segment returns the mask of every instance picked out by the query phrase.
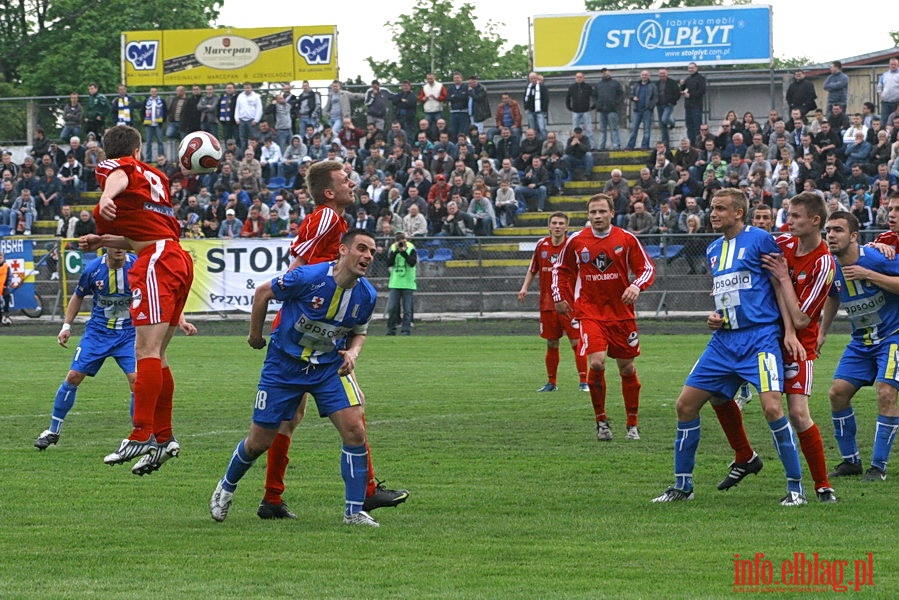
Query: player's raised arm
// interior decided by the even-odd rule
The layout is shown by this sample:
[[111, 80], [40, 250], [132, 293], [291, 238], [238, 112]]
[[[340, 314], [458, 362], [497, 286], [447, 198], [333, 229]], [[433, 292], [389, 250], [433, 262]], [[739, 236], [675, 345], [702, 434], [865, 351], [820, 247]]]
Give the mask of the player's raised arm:
[[269, 303], [269, 301], [275, 298], [270, 279], [259, 285], [256, 289], [251, 311], [250, 326], [247, 342], [253, 349], [260, 349], [265, 347], [266, 343], [262, 333]]

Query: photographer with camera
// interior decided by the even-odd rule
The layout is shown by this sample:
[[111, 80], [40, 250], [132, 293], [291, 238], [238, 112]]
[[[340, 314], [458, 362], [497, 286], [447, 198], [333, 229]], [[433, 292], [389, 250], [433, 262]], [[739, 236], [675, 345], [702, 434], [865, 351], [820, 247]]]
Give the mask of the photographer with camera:
[[407, 240], [405, 232], [397, 232], [395, 236], [395, 241], [389, 248], [386, 261], [390, 271], [390, 275], [388, 284], [389, 294], [387, 305], [388, 320], [387, 327], [387, 336], [396, 335], [397, 326], [400, 322], [402, 313], [401, 335], [410, 335], [413, 315], [413, 292], [417, 289], [416, 282], [416, 275], [417, 253], [413, 244]]

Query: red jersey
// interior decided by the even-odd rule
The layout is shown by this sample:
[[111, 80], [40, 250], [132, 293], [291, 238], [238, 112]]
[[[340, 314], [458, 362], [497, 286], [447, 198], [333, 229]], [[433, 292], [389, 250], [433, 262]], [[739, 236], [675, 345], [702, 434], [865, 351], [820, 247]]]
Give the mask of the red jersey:
[[875, 243], [880, 243], [891, 246], [899, 252], [899, 235], [895, 232], [890, 231], [886, 231], [878, 235], [879, 236], [875, 239]]
[[[655, 266], [636, 237], [631, 233], [613, 225], [606, 236], [598, 237], [589, 225], [568, 238], [554, 266], [552, 280], [552, 294], [554, 303], [564, 300], [574, 307], [574, 317], [578, 319], [591, 319], [605, 321], [631, 320], [635, 318], [634, 306], [626, 304], [620, 299], [627, 286], [636, 285], [642, 292], [654, 282]], [[630, 282], [629, 273], [633, 273], [635, 279]]]
[[120, 169], [128, 176], [128, 186], [114, 198], [116, 209], [116, 218], [112, 221], [108, 221], [99, 215], [99, 204], [95, 206], [93, 211], [98, 234], [110, 234], [121, 235], [137, 241], [150, 241], [164, 239], [179, 240], [181, 232], [180, 224], [175, 216], [169, 193], [169, 181], [164, 173], [129, 156], [104, 160], [97, 165], [95, 172], [96, 178], [101, 189], [105, 188], [107, 177], [114, 171]]
[[564, 241], [558, 246], [553, 245], [551, 236], [546, 236], [538, 241], [535, 248], [528, 271], [539, 275], [540, 311], [555, 311], [551, 288], [552, 280], [552, 270], [564, 245]]
[[308, 265], [337, 259], [340, 239], [349, 229], [348, 223], [331, 208], [327, 206], [318, 206], [301, 224], [297, 235], [291, 243], [290, 254], [292, 258], [302, 257]]
[[828, 296], [835, 274], [835, 262], [823, 240], [814, 250], [797, 258], [796, 253], [799, 247], [799, 239], [788, 234], [780, 236], [775, 240], [782, 250], [788, 265], [791, 280], [799, 302], [800, 310], [810, 318], [810, 324], [805, 328], [796, 332], [799, 341], [805, 349], [809, 360], [814, 360], [817, 356], [816, 351], [821, 311]]

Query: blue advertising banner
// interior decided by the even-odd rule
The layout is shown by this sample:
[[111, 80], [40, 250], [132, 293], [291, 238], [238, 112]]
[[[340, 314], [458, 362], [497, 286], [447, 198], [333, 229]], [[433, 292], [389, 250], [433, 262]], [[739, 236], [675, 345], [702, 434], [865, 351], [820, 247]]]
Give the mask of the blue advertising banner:
[[534, 70], [587, 70], [603, 68], [631, 68], [680, 66], [693, 62], [700, 64], [731, 64], [768, 63], [772, 55], [771, 10], [769, 6], [749, 6], [674, 9], [651, 11], [603, 12], [572, 15], [534, 17]]
[[32, 309], [36, 308], [34, 277], [37, 272], [34, 268], [33, 251], [33, 244], [32, 240], [12, 239], [0, 239], [0, 252], [4, 253], [5, 261], [10, 266], [11, 310], [26, 309]]

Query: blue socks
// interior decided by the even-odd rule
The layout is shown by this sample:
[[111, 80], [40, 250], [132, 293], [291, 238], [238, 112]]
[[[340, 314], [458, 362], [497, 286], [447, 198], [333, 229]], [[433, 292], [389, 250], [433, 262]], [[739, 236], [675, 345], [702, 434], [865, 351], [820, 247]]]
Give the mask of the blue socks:
[[776, 421], [768, 423], [771, 430], [775, 448], [781, 460], [786, 474], [788, 491], [803, 494], [801, 481], [802, 475], [801, 467], [797, 445], [792, 426], [785, 415]]
[[899, 425], [899, 417], [890, 417], [882, 415], [878, 415], [876, 423], [876, 428], [871, 465], [885, 471], [889, 456]]
[[860, 463], [861, 461], [856, 440], [857, 426], [853, 408], [851, 406], [840, 411], [836, 411], [832, 412], [832, 418], [834, 429], [834, 434], [843, 460], [852, 463]]
[[67, 381], [63, 381], [56, 394], [52, 413], [52, 417], [49, 429], [52, 432], [57, 434], [61, 431], [62, 424], [67, 414], [71, 409], [74, 404], [77, 393], [77, 386], [70, 385]]
[[686, 492], [693, 491], [693, 472], [695, 464], [695, 456], [698, 448], [701, 435], [700, 424], [700, 417], [692, 421], [684, 422], [678, 422], [674, 450], [675, 488]]
[[350, 515], [362, 511], [368, 479], [367, 452], [365, 445], [353, 447], [343, 444], [341, 458], [341, 474], [345, 483], [345, 514]]
[[248, 455], [244, 448], [245, 440], [241, 440], [236, 447], [223, 479], [221, 482], [223, 490], [233, 493], [236, 489], [237, 485], [240, 480], [253, 465], [255, 460]]

